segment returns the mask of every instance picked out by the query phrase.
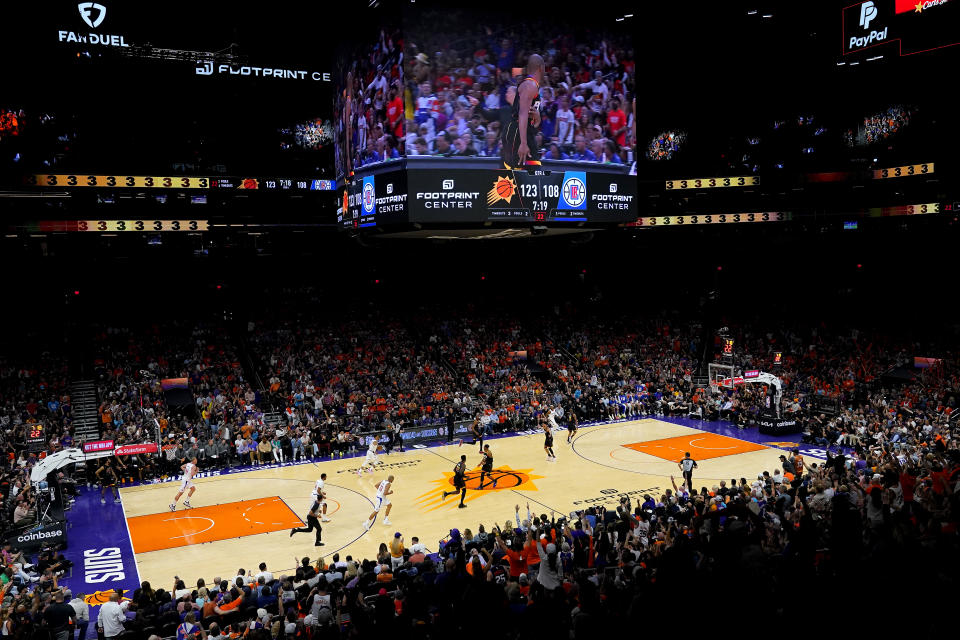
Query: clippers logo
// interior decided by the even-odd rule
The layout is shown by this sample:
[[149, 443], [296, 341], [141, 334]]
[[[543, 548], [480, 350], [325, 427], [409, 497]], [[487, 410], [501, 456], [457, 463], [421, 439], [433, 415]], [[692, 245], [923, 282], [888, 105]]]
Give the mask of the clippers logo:
[[363, 178], [362, 197], [362, 207], [364, 214], [373, 214], [375, 211], [375, 203], [376, 205], [374, 178], [373, 176]]
[[878, 11], [873, 1], [867, 1], [862, 4], [860, 8], [860, 13], [859, 24], [864, 30], [869, 29], [870, 22], [876, 18]]
[[585, 172], [566, 172], [561, 191], [562, 201], [559, 208], [564, 209], [586, 209], [587, 194], [586, 183], [586, 176]]
[[[106, 7], [100, 4], [92, 2], [84, 2], [78, 4], [78, 9], [81, 17], [86, 24], [95, 30], [103, 21], [106, 14]], [[93, 11], [97, 11], [97, 17], [94, 19], [91, 18]]]

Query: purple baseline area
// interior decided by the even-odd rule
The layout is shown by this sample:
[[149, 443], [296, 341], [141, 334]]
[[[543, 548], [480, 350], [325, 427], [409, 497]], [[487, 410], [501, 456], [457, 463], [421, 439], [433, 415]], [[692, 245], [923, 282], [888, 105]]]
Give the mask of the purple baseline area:
[[[75, 597], [79, 593], [90, 595], [96, 592], [116, 589], [133, 590], [141, 585], [122, 505], [114, 502], [111, 494], [107, 492], [107, 504], [101, 504], [99, 488], [88, 489], [85, 485], [79, 488], [75, 503], [67, 513], [68, 530], [68, 546], [64, 553], [65, 557], [74, 563], [69, 577], [60, 580], [59, 584], [68, 587]], [[90, 605], [90, 624], [87, 630], [86, 638], [96, 638], [96, 620], [100, 609], [100, 605]], [[132, 591], [126, 595], [132, 596]]]

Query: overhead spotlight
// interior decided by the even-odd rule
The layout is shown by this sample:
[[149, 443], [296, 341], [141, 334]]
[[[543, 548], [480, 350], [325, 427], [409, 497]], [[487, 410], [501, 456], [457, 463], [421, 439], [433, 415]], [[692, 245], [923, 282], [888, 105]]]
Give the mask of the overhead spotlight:
[[851, 66], [855, 66], [859, 64], [859, 61], [855, 62], [851, 62], [850, 65]]
[[755, 9], [751, 10], [749, 10], [747, 11], [747, 15], [754, 15], [758, 13], [759, 12]]
[[762, 18], [772, 18], [773, 16], [773, 14], [766, 14], [762, 15]]
[[841, 66], [846, 65], [846, 62], [842, 61], [837, 63], [837, 66]]

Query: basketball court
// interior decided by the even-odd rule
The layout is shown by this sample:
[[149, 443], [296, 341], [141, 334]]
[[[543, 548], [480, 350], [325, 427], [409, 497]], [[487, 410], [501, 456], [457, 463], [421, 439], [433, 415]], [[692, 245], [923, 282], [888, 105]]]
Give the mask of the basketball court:
[[[433, 552], [451, 527], [474, 530], [513, 519], [516, 505], [524, 519], [528, 503], [532, 513], [561, 514], [602, 504], [614, 507], [623, 493], [637, 499], [647, 492], [657, 497], [672, 484], [670, 476], [681, 477], [677, 463], [688, 450], [700, 466], [694, 473], [694, 484], [699, 488], [777, 468], [782, 450], [746, 439], [757, 439], [756, 433], [735, 437], [654, 418], [581, 428], [570, 446], [564, 430], [555, 433], [556, 462], [546, 460], [541, 433], [488, 440], [495, 457], [495, 472], [480, 483], [478, 446], [469, 444], [409, 449], [380, 457], [384, 464], [374, 474], [355, 475], [362, 457], [274, 467], [197, 479], [192, 509], [167, 510], [180, 483], [136, 486], [120, 489], [140, 579], [164, 586], [177, 574], [193, 581], [198, 577], [233, 576], [238, 568], [251, 569], [263, 560], [274, 574], [292, 573], [300, 558], [352, 554], [354, 558], [375, 557], [380, 543], [389, 541], [398, 530], [408, 543], [415, 535]], [[288, 535], [291, 528], [301, 526], [311, 502], [310, 492], [321, 472], [327, 473], [328, 515], [333, 521], [323, 525], [323, 547], [315, 547], [313, 534]], [[395, 476], [391, 525], [384, 525], [382, 512], [369, 532], [361, 526], [372, 510], [376, 484], [391, 474]], [[452, 491], [452, 468], [462, 454], [467, 454], [467, 509], [457, 509], [459, 495], [441, 499], [443, 490]]]

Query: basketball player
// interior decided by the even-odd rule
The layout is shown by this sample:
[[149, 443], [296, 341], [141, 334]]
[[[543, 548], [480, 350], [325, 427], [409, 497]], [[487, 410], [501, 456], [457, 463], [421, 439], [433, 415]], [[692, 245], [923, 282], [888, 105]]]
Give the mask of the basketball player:
[[184, 507], [191, 508], [190, 499], [195, 491], [195, 486], [192, 479], [198, 470], [196, 456], [188, 462], [181, 466], [183, 473], [182, 481], [179, 492], [176, 494], [174, 502], [169, 505], [170, 511], [175, 511], [177, 503], [184, 492], [188, 490], [187, 497], [184, 501]]
[[[478, 414], [474, 419], [474, 420], [471, 426], [471, 432], [473, 435], [473, 441], [469, 444], [479, 444], [479, 453], [483, 454], [483, 438], [484, 426], [481, 422], [481, 418]], [[462, 446], [463, 440], [461, 439], [458, 446]]]
[[[488, 474], [490, 474], [492, 478], [493, 466], [493, 455], [489, 445], [484, 445], [483, 452], [483, 457], [480, 464], [481, 470], [480, 482], [478, 488], [482, 489], [484, 477]], [[497, 479], [493, 478], [493, 488], [496, 488], [497, 483]]]
[[567, 427], [568, 431], [567, 443], [571, 444], [573, 439], [576, 434], [578, 427], [578, 418], [575, 412], [571, 411], [570, 414]]
[[461, 498], [459, 508], [465, 508], [466, 506], [464, 502], [466, 494], [466, 484], [465, 477], [466, 463], [467, 455], [461, 455], [460, 461], [454, 466], [454, 490], [449, 492], [445, 491], [442, 493], [441, 502], [449, 495], [456, 495], [459, 491]]
[[[292, 528], [290, 532], [291, 537], [296, 533], [302, 532], [307, 533], [315, 531], [315, 546], [325, 546], [321, 540], [322, 528], [318, 519], [322, 497], [322, 480], [317, 482], [318, 487], [312, 495], [313, 500], [307, 516], [307, 522], [309, 526], [306, 528]], [[329, 521], [329, 519], [324, 518], [324, 521]], [[325, 477], [326, 473], [321, 476]], [[323, 506], [325, 508], [325, 502]]]
[[692, 491], [693, 486], [692, 479], [692, 470], [698, 467], [697, 462], [691, 458], [690, 452], [685, 452], [685, 457], [678, 464], [678, 465], [682, 471], [684, 480], [688, 489]]
[[545, 434], [544, 449], [547, 454], [547, 461], [555, 461], [556, 457], [553, 451], [553, 436], [550, 420], [545, 420], [542, 425]]
[[505, 169], [516, 169], [528, 165], [540, 165], [539, 154], [536, 144], [536, 127], [538, 123], [540, 104], [540, 87], [544, 79], [544, 62], [542, 57], [533, 53], [528, 59], [526, 70], [527, 74], [518, 87], [513, 106], [511, 119], [503, 133], [503, 158]]
[[353, 129], [352, 125], [353, 113], [353, 76], [352, 72], [347, 72], [346, 87], [344, 94], [344, 101], [343, 116], [345, 128], [345, 175], [352, 178], [353, 172], [352, 142]]
[[121, 503], [116, 487], [118, 480], [118, 476], [112, 462], [108, 460], [96, 471], [95, 475], [100, 483], [101, 487], [101, 504], [106, 504], [105, 494], [106, 488], [110, 488], [113, 494], [115, 503]]
[[393, 493], [392, 488], [392, 484], [394, 480], [394, 476], [390, 475], [387, 479], [375, 485], [377, 492], [374, 502], [374, 510], [363, 524], [365, 530], [369, 530], [381, 508], [385, 505], [386, 509], [383, 524], [387, 525], [391, 524], [389, 520], [389, 514], [393, 505], [387, 496]]
[[374, 472], [375, 465], [383, 464], [376, 455], [380, 445], [379, 438], [375, 435], [371, 437], [367, 452], [364, 461], [357, 470], [357, 475], [362, 476], [363, 467], [369, 467], [367, 472], [372, 473]]
[[327, 510], [326, 496], [324, 489], [325, 482], [327, 475], [326, 473], [322, 473], [320, 479], [316, 481], [315, 487], [312, 493], [312, 496], [315, 502], [319, 503], [322, 509], [322, 522], [328, 522], [332, 521], [326, 516]]

